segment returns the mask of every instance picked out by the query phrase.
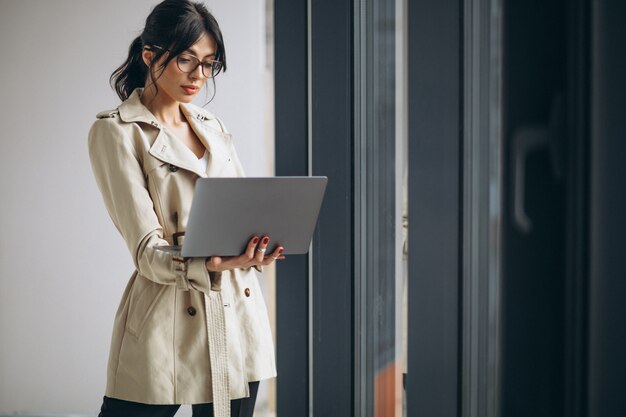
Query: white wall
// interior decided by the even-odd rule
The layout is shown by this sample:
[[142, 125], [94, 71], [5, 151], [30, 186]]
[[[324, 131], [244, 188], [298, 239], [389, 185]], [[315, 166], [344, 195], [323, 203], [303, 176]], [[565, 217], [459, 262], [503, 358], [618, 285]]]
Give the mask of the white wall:
[[[104, 391], [106, 364], [113, 318], [123, 289], [133, 268], [125, 245], [110, 222], [91, 172], [86, 147], [87, 133], [97, 111], [117, 106], [118, 99], [108, 85], [108, 76], [125, 58], [130, 41], [139, 34], [149, 10], [158, 1], [120, 0], [93, 1], [77, 0], [0, 0], [0, 303], [0, 414], [19, 412], [48, 414], [65, 413], [96, 414]], [[234, 136], [239, 153], [249, 175], [269, 175], [272, 161], [264, 135], [266, 123], [264, 2], [256, 0], [215, 0], [206, 3], [220, 22], [226, 42], [229, 71], [218, 78], [217, 97], [208, 109], [221, 116]]]

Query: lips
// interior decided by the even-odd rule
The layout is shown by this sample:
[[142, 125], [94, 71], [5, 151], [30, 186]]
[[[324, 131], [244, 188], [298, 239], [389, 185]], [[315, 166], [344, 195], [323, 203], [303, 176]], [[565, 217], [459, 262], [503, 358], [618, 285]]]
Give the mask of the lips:
[[185, 91], [186, 94], [194, 94], [198, 92], [200, 88], [196, 86], [190, 85], [184, 85], [180, 87]]

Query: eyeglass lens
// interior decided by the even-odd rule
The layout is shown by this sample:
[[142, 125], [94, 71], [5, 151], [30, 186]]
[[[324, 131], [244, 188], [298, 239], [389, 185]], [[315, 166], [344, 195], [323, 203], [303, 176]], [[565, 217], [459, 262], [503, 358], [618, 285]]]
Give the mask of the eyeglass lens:
[[217, 61], [201, 61], [195, 57], [188, 55], [179, 55], [177, 58], [177, 64], [180, 70], [184, 72], [189, 73], [195, 71], [199, 64], [201, 66], [202, 72], [205, 77], [209, 78], [213, 77], [219, 73], [221, 69], [221, 62]]

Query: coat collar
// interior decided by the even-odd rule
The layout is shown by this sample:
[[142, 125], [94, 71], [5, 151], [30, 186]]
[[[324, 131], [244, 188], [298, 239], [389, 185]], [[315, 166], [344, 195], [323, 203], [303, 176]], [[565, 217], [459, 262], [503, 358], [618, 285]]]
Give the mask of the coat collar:
[[231, 135], [215, 128], [214, 125], [221, 126], [219, 121], [211, 113], [192, 104], [181, 103], [181, 109], [194, 131], [209, 153], [209, 161], [206, 172], [201, 171], [196, 157], [186, 145], [167, 131], [158, 121], [154, 115], [141, 103], [140, 98], [143, 89], [138, 88], [118, 107], [120, 119], [125, 122], [141, 122], [149, 124], [157, 128], [159, 132], [149, 151], [151, 155], [165, 162], [193, 172], [202, 177], [213, 176], [218, 176], [226, 164], [230, 162], [232, 145], [231, 140]]

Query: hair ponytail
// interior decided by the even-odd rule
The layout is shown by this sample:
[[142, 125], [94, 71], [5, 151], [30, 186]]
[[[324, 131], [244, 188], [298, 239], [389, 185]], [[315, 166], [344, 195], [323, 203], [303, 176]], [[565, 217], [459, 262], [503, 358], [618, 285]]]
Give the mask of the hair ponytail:
[[135, 88], [144, 87], [147, 74], [147, 67], [142, 59], [142, 51], [144, 44], [140, 35], [130, 45], [128, 57], [124, 63], [114, 71], [110, 78], [110, 83], [122, 101], [128, 98]]

